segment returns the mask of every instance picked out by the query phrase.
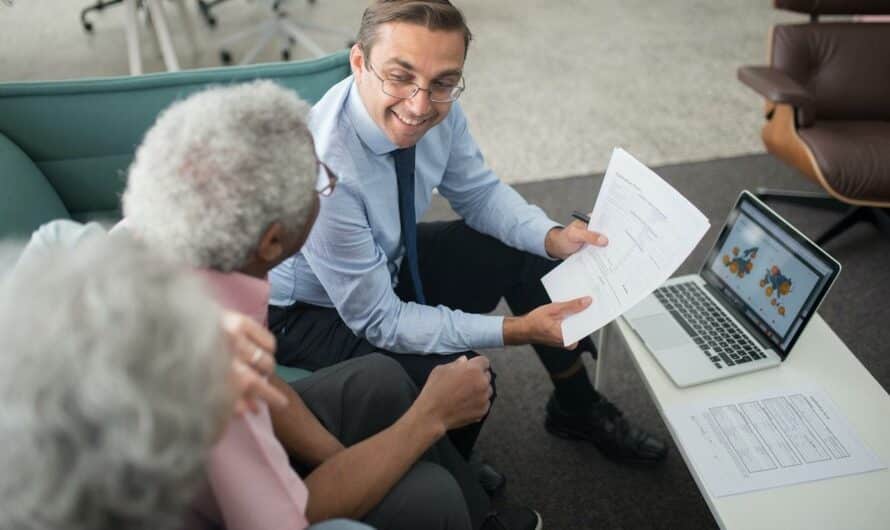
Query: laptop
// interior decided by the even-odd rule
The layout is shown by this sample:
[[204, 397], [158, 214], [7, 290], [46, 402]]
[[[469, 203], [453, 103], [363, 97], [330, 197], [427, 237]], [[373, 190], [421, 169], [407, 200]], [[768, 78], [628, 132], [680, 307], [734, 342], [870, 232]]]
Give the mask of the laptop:
[[698, 274], [672, 278], [623, 316], [676, 385], [684, 387], [777, 366], [785, 360], [842, 269], [839, 263], [752, 194], [744, 190], [740, 195], [721, 232]]

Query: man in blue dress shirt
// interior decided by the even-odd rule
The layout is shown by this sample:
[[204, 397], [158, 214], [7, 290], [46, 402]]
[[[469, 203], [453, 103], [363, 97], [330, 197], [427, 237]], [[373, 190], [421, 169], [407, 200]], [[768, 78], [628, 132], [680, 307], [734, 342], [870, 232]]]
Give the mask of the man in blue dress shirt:
[[[547, 405], [546, 429], [557, 435], [591, 441], [609, 458], [648, 465], [662, 460], [667, 450], [663, 442], [631, 425], [613, 405], [594, 390], [580, 357], [583, 351], [596, 352], [589, 338], [569, 348], [563, 347], [561, 319], [591, 304], [589, 298], [551, 304], [539, 278], [585, 244], [604, 245], [608, 240], [577, 221], [564, 227], [527, 202], [487, 167], [457, 101], [465, 86], [462, 74], [470, 33], [460, 12], [446, 0], [402, 1], [376, 1], [365, 12], [350, 58], [352, 75], [329, 90], [313, 109], [310, 122], [320, 159], [326, 164], [329, 191], [310, 237], [303, 250], [271, 272], [270, 326], [279, 339], [279, 363], [314, 369], [378, 350], [393, 356], [421, 386], [433, 368], [480, 349], [531, 343], [555, 386]], [[463, 219], [453, 222], [417, 223], [427, 209], [435, 188]], [[458, 448], [468, 456], [481, 424], [450, 434]], [[504, 297], [515, 317], [488, 315]]]

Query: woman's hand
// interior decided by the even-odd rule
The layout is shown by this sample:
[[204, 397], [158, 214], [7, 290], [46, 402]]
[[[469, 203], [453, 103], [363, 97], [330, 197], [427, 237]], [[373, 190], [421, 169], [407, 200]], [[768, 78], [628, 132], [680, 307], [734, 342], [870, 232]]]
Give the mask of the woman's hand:
[[231, 375], [235, 392], [234, 414], [242, 414], [248, 410], [254, 413], [258, 411], [258, 400], [263, 400], [273, 407], [284, 407], [288, 402], [287, 397], [268, 382], [268, 378], [275, 370], [275, 361], [273, 356], [276, 346], [275, 337], [266, 329], [248, 316], [232, 311], [225, 311], [222, 320], [222, 327], [227, 337], [229, 345], [233, 353]]

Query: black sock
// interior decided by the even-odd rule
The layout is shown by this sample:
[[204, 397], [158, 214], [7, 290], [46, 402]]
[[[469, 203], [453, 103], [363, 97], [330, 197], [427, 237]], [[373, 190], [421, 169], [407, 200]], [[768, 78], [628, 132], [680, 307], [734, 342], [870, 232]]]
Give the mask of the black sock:
[[599, 395], [593, 386], [583, 365], [573, 374], [565, 378], [552, 379], [555, 387], [555, 396], [558, 403], [562, 409], [569, 413], [576, 413], [585, 410], [590, 404], [599, 400]]
[[589, 352], [593, 359], [598, 359], [598, 351], [590, 336], [586, 336], [578, 342], [577, 351], [582, 352]]

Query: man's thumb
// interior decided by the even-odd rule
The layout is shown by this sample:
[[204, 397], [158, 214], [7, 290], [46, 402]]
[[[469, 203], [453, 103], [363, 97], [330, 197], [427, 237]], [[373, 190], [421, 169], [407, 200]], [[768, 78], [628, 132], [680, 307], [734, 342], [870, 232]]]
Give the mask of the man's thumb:
[[579, 312], [587, 308], [592, 302], [592, 297], [588, 296], [584, 296], [564, 303], [560, 308], [562, 314], [571, 314]]

